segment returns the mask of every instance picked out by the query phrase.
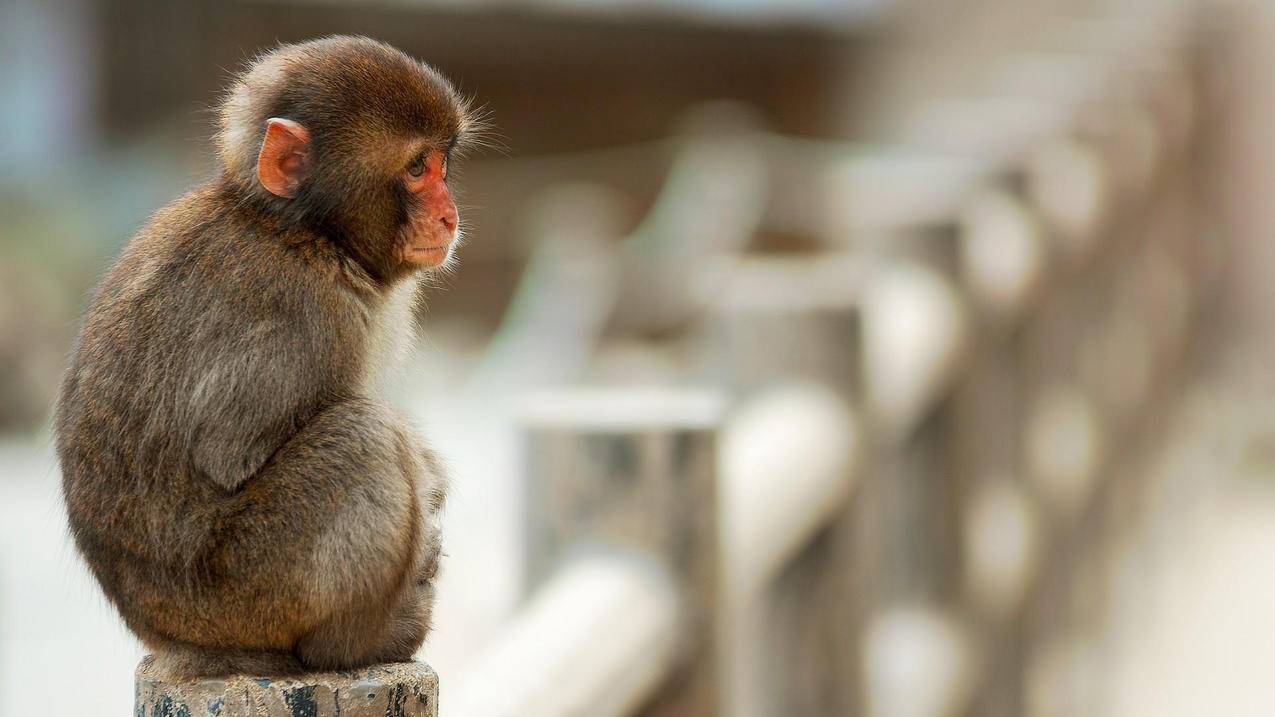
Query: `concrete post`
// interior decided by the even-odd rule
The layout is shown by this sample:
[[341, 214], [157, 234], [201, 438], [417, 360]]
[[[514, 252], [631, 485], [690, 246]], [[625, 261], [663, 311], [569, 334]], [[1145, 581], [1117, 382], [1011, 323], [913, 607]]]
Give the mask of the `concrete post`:
[[359, 670], [337, 673], [319, 673], [290, 677], [258, 677], [241, 675], [185, 681], [166, 681], [155, 674], [153, 658], [148, 656], [139, 664], [136, 674], [135, 717], [438, 717], [439, 682], [436, 673], [425, 663], [399, 663], [378, 665]]

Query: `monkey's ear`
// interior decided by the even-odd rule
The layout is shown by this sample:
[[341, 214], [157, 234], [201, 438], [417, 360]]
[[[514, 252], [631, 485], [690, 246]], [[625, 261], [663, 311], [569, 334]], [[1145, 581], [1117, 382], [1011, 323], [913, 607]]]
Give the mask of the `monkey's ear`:
[[306, 128], [295, 121], [279, 118], [272, 118], [267, 121], [266, 133], [257, 160], [257, 177], [263, 187], [272, 194], [288, 198], [294, 197], [308, 170], [310, 133]]

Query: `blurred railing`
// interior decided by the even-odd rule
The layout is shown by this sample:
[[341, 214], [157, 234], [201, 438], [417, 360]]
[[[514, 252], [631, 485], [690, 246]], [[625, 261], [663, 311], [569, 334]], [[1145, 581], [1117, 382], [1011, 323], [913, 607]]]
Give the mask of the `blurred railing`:
[[[1096, 708], [1101, 594], [1110, 546], [1137, 512], [1138, 488], [1120, 470], [1176, 384], [1198, 309], [1208, 298], [1212, 254], [1191, 175], [1201, 112], [1194, 59], [1199, 39], [1190, 18], [1165, 12], [1140, 22], [1093, 22], [1083, 48], [1052, 37], [1037, 51], [1010, 54], [984, 95], [935, 104], [889, 150], [832, 145], [741, 130], [688, 145], [649, 221], [616, 250], [601, 231], [556, 252], [576, 263], [538, 262], [524, 295], [562, 297], [577, 320], [558, 348], [570, 360], [552, 367], [553, 384], [632, 373], [606, 369], [615, 345], [647, 347], [644, 380], [666, 388], [560, 389], [534, 397], [525, 416], [529, 606], [444, 699], [444, 712], [457, 715], [788, 714], [954, 715], [1091, 714]], [[744, 253], [752, 237], [770, 224], [819, 236], [821, 250], [787, 254]], [[604, 192], [575, 189], [552, 199], [545, 210], [605, 219]], [[499, 345], [519, 355], [516, 325]]]

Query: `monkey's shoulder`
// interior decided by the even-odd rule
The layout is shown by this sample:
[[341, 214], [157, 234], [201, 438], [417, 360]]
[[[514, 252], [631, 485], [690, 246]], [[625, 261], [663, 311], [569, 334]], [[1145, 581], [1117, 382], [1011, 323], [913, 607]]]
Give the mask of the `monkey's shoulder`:
[[[131, 239], [108, 274], [89, 312], [63, 388], [58, 429], [70, 448], [88, 435], [111, 434], [120, 459], [106, 466], [101, 448], [85, 449], [113, 490], [128, 492], [138, 479], [143, 487], [157, 481], [179, 482], [189, 475], [209, 476], [216, 486], [235, 486], [254, 473], [296, 426], [332, 396], [356, 395], [362, 384], [369, 321], [356, 298], [324, 275], [324, 266], [298, 256], [291, 247], [244, 224], [227, 207], [197, 191], [162, 209]], [[75, 462], [67, 460], [68, 475], [80, 475]]]
[[158, 211], [127, 244], [102, 286], [111, 302], [149, 301], [163, 304], [169, 314], [189, 309], [204, 314], [214, 308], [230, 308], [247, 317], [292, 314], [302, 319], [309, 315], [361, 311], [344, 285], [341, 258], [326, 240], [287, 227], [264, 222], [229, 201], [216, 184], [198, 188]]
[[[132, 238], [104, 280], [89, 309], [74, 357], [71, 388], [117, 392], [122, 384], [135, 387], [134, 395], [192, 395], [200, 387], [210, 392], [223, 382], [246, 387], [287, 378], [293, 384], [302, 379], [339, 384], [326, 387], [295, 387], [299, 394], [327, 388], [339, 390], [361, 372], [358, 347], [367, 341], [368, 309], [329, 275], [333, 269], [299, 256], [289, 247], [247, 227], [205, 190], [197, 190], [161, 210]], [[233, 367], [257, 366], [256, 371], [229, 375]]]

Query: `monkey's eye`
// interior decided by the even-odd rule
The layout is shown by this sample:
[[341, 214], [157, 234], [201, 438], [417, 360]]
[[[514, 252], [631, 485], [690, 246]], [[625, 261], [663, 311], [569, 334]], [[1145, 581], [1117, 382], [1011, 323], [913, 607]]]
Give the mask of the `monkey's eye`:
[[418, 178], [422, 176], [425, 170], [425, 160], [423, 156], [419, 156], [408, 166], [407, 171], [409, 175], [415, 178]]

